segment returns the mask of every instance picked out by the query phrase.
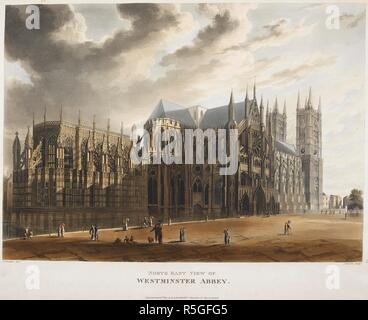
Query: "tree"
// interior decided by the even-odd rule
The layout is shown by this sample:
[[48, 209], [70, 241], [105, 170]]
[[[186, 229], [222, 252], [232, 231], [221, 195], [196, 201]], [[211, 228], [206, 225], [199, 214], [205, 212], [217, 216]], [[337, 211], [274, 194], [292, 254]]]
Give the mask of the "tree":
[[362, 190], [354, 189], [353, 189], [350, 194], [348, 198], [348, 209], [363, 209], [363, 199], [362, 194], [363, 194]]

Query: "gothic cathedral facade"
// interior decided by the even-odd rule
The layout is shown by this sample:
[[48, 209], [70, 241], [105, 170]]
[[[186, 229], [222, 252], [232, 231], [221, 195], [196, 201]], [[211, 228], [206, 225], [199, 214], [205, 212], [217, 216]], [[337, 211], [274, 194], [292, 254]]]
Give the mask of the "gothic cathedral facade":
[[313, 109], [311, 91], [303, 109], [301, 108], [299, 95], [297, 105], [296, 146], [286, 142], [287, 132], [286, 104], [280, 114], [277, 99], [272, 108], [261, 99], [258, 103], [255, 84], [252, 99], [247, 94], [243, 101], [234, 103], [232, 94], [228, 105], [208, 109], [201, 106], [185, 107], [164, 100], [160, 101], [146, 122], [144, 129], [151, 134], [156, 130], [173, 128], [182, 132], [186, 129], [215, 129], [238, 129], [238, 169], [234, 175], [224, 176], [219, 174], [220, 164], [208, 164], [207, 159], [204, 164], [132, 165], [129, 156], [130, 148], [137, 142], [124, 134], [111, 132], [109, 122], [105, 130], [97, 129], [94, 121], [92, 127], [82, 125], [79, 117], [78, 124], [64, 122], [61, 114], [59, 121], [46, 121], [46, 113], [43, 122], [33, 125], [26, 135], [23, 149], [17, 133], [13, 145], [13, 207], [19, 210], [33, 208], [73, 209], [84, 208], [114, 208], [118, 210], [135, 210], [164, 218], [177, 218], [192, 214], [222, 216], [288, 213], [303, 212], [307, 210], [318, 211], [322, 204], [322, 184], [323, 180], [321, 132], [322, 128], [321, 108]]

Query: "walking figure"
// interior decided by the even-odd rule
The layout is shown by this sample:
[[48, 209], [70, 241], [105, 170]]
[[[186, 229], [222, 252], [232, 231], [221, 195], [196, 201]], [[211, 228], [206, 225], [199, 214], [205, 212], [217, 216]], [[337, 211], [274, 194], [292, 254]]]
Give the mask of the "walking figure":
[[290, 234], [291, 226], [290, 227], [291, 221], [289, 220], [285, 223], [284, 228], [284, 235], [288, 235]]
[[183, 227], [181, 227], [179, 233], [180, 242], [185, 242], [185, 228]]
[[90, 239], [93, 240], [94, 240], [94, 225], [91, 225], [89, 232], [90, 236]]
[[148, 222], [147, 217], [144, 217], [143, 226], [145, 229], [148, 225]]
[[123, 228], [124, 231], [128, 231], [128, 226], [129, 218], [126, 218], [125, 221]]
[[155, 242], [163, 243], [162, 242], [163, 235], [162, 232], [162, 225], [160, 220], [159, 222], [155, 224], [155, 225], [150, 232], [154, 231], [155, 237]]
[[162, 227], [161, 222], [158, 227], [158, 241], [161, 245], [163, 241], [163, 238]]
[[98, 240], [98, 230], [96, 225], [91, 225], [91, 227], [89, 231], [89, 232], [91, 236], [91, 240], [95, 241]]
[[226, 245], [230, 245], [230, 234], [228, 229], [225, 229], [224, 232], [224, 244]]
[[153, 216], [151, 216], [149, 217], [150, 227], [154, 226], [153, 225]]
[[26, 227], [24, 230], [24, 240], [31, 239], [31, 238], [33, 234], [33, 232], [28, 228], [30, 227]]
[[162, 229], [162, 225], [160, 220], [159, 222], [155, 224], [156, 225], [152, 228], [151, 232], [154, 231], [155, 237], [155, 242], [159, 242], [161, 245], [163, 238]]
[[98, 228], [96, 224], [94, 227], [95, 241], [99, 240], [98, 239]]
[[61, 223], [60, 228], [60, 236], [63, 237], [64, 237], [65, 228], [65, 224], [63, 223]]

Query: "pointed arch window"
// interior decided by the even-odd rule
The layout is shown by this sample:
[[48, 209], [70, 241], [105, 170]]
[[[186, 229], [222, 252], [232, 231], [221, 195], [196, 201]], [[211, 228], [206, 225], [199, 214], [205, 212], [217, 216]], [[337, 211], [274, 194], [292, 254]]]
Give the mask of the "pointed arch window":
[[148, 186], [148, 203], [151, 204], [157, 204], [157, 182], [155, 176], [151, 176], [149, 177]]
[[56, 141], [57, 141], [55, 136], [51, 136], [48, 141], [48, 166], [51, 168], [55, 168], [56, 158]]
[[207, 205], [209, 204], [209, 186], [207, 183], [204, 188], [204, 204]]
[[185, 199], [185, 188], [184, 181], [181, 175], [179, 175], [178, 178], [178, 205], [184, 205]]
[[202, 184], [200, 180], [198, 179], [197, 178], [193, 185], [193, 192], [196, 193], [202, 192]]
[[64, 157], [64, 166], [66, 169], [70, 169], [73, 168], [73, 142], [71, 138], [67, 138], [65, 142]]

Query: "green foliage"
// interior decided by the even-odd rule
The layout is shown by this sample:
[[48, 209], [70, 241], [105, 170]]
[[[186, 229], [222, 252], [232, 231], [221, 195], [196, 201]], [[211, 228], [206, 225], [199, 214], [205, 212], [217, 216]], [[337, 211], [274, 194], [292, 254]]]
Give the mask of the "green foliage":
[[362, 194], [363, 194], [362, 190], [354, 189], [353, 189], [350, 194], [348, 200], [348, 209], [363, 209], [363, 199]]

